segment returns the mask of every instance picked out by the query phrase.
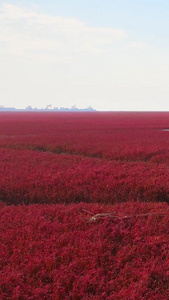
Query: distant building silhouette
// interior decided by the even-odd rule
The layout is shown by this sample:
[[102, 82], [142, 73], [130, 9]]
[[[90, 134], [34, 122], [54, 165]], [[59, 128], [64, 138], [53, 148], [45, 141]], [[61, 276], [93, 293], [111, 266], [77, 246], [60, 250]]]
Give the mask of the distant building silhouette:
[[1, 105], [0, 106], [0, 111], [15, 111], [16, 110], [15, 107], [5, 107]]
[[40, 109], [36, 107], [34, 109], [33, 107], [29, 105], [24, 109], [17, 109], [14, 107], [7, 107], [0, 105], [0, 111], [96, 111], [93, 107], [89, 106], [88, 108], [77, 108], [76, 105], [74, 105], [70, 108], [64, 107], [57, 108], [59, 107], [52, 107], [52, 105], [50, 104], [48, 105], [44, 108], [40, 108]]

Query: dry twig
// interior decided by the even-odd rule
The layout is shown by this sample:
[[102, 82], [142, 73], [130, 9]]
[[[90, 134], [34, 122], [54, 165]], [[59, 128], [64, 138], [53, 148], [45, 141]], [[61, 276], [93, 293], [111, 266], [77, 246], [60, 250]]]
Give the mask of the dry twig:
[[137, 217], [145, 217], [151, 215], [156, 215], [169, 216], [169, 214], [166, 214], [166, 212], [169, 212], [169, 210], [166, 210], [160, 213], [147, 213], [141, 214], [127, 215], [123, 216], [115, 215], [111, 213], [101, 213], [95, 214], [91, 212], [84, 209], [83, 210], [83, 211], [93, 215], [92, 217], [88, 219], [90, 221], [88, 222], [96, 221], [96, 220], [101, 218], [101, 219], [106, 217], [110, 218], [123, 219]]

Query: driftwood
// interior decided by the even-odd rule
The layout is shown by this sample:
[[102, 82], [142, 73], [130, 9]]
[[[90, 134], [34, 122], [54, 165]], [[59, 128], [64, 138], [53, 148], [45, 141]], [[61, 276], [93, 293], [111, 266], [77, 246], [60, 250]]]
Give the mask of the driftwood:
[[[136, 217], [144, 217], [152, 215], [156, 215], [169, 216], [169, 213], [167, 215], [166, 212], [169, 212], [169, 211], [169, 210], [166, 210], [160, 213], [148, 213], [140, 214], [126, 215], [122, 216], [116, 215], [112, 213], [101, 213], [95, 214], [91, 212], [84, 209], [81, 210], [87, 213], [92, 215], [93, 216], [88, 219], [89, 222], [96, 221], [98, 219], [102, 219], [106, 217], [108, 218], [119, 219], [124, 219]], [[116, 211], [115, 213], [117, 213]]]

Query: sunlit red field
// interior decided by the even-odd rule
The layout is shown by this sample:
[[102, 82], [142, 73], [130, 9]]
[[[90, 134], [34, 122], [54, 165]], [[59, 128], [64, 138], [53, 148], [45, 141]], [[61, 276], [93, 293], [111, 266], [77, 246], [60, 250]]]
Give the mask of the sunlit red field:
[[169, 113], [70, 113], [0, 113], [0, 217], [0, 299], [42, 299], [71, 300], [91, 299], [95, 300], [128, 299], [169, 299], [169, 130]]

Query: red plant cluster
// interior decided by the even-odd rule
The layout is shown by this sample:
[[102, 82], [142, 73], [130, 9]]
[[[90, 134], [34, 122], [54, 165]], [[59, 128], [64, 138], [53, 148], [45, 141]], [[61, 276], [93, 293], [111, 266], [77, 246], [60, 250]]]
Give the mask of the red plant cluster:
[[[68, 206], [60, 205], [53, 205], [9, 206], [1, 208], [0, 239], [1, 244], [0, 253], [0, 294], [2, 300], [11, 299], [40, 299], [72, 300], [91, 299], [95, 300], [130, 299], [169, 299], [169, 265], [168, 261], [169, 229], [169, 212], [167, 204], [141, 203], [130, 203], [126, 204], [108, 206], [93, 204], [72, 204]], [[106, 212], [110, 212], [121, 217], [112, 219], [106, 217], [92, 222], [90, 212], [95, 214]], [[148, 216], [137, 216], [137, 214], [143, 214], [149, 212]], [[133, 216], [129, 218], [124, 218], [125, 215]], [[85, 212], [85, 208], [90, 213]]]
[[169, 196], [169, 128], [169, 113], [50, 113], [0, 113], [0, 120], [0, 273], [0, 300], [13, 299], [17, 300], [28, 299], [76, 300], [87, 299], [98, 300], [125, 299], [169, 299], [169, 283], [168, 244], [169, 212], [168, 208]]
[[30, 149], [42, 151], [48, 151], [56, 153], [79, 154], [91, 157], [95, 157], [125, 161], [155, 161], [159, 162], [160, 160], [169, 161], [169, 132], [162, 130], [169, 128], [169, 113], [77, 113], [50, 113], [0, 113], [0, 147], [23, 149]]
[[0, 172], [1, 176], [0, 185], [0, 200], [9, 204], [16, 204], [51, 203], [77, 203], [82, 201], [90, 203], [98, 203], [112, 204], [122, 202], [126, 202], [129, 200], [137, 201], [137, 200], [149, 202], [150, 201], [164, 201], [168, 202], [169, 196], [169, 169], [166, 165], [141, 162], [130, 162], [108, 161], [104, 159], [92, 158], [74, 155], [60, 155], [29, 150], [0, 149], [0, 154], [1, 158], [0, 165]]

